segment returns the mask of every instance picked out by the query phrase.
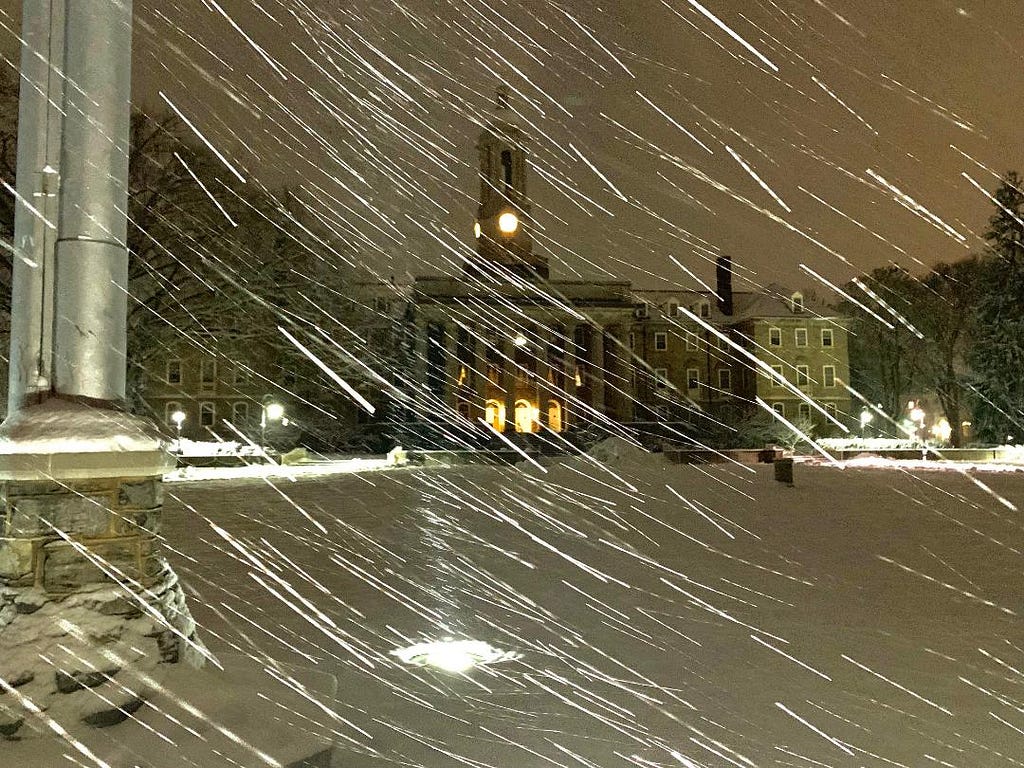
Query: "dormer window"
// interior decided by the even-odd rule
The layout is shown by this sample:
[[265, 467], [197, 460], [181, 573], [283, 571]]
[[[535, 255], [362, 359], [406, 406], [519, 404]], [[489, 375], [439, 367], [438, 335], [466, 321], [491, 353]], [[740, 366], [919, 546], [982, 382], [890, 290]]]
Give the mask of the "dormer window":
[[794, 292], [791, 297], [791, 311], [794, 313], [802, 313], [804, 310], [804, 298], [801, 292]]
[[698, 305], [698, 314], [701, 319], [706, 319], [710, 317], [710, 303], [707, 301], [701, 301]]
[[676, 317], [678, 314], [679, 306], [677, 301], [673, 299], [668, 301], [667, 308], [667, 315], [670, 317]]

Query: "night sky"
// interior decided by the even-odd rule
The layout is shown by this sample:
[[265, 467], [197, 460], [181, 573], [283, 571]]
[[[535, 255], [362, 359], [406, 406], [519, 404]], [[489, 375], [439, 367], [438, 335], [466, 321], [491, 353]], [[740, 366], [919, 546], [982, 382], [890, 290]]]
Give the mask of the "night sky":
[[[1024, 4], [1008, 0], [958, 4], [941, 0], [743, 0], [633, 0], [534, 2], [447, 0], [180, 0], [135, 0], [135, 101], [152, 108], [174, 104], [252, 185], [288, 183], [355, 258], [382, 276], [458, 270], [455, 251], [471, 248], [477, 190], [474, 143], [497, 82], [506, 81], [532, 141], [532, 187], [538, 248], [550, 250], [553, 277], [624, 277], [639, 285], [696, 284], [683, 267], [710, 281], [714, 256], [729, 253], [747, 280], [815, 287], [801, 264], [835, 282], [895, 261], [916, 271], [975, 251], [993, 205], [985, 198], [1008, 168], [1024, 169], [1022, 50], [1013, 32], [1024, 28]], [[1, 0], [3, 52], [15, 55], [20, 2]]]

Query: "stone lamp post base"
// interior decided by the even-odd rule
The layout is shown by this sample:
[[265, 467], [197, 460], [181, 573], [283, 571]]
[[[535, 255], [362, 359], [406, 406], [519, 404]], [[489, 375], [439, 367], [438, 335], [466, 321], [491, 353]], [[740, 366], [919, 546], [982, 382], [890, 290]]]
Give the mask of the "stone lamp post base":
[[177, 577], [159, 553], [163, 474], [174, 464], [149, 422], [124, 413], [55, 398], [17, 412], [0, 427], [0, 736], [11, 738], [83, 724], [101, 727], [121, 722], [139, 709], [159, 684], [166, 665], [184, 662], [200, 666], [209, 655], [196, 636], [196, 628]]

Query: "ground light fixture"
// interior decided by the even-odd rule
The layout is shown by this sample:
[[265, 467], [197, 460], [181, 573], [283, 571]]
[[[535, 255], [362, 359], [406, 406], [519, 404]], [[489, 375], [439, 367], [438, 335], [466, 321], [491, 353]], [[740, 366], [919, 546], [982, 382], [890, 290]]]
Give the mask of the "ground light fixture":
[[477, 666], [488, 665], [521, 658], [521, 654], [514, 651], [504, 651], [483, 641], [446, 639], [435, 641], [425, 641], [390, 652], [404, 663], [412, 666], [429, 667], [452, 673], [465, 673]]

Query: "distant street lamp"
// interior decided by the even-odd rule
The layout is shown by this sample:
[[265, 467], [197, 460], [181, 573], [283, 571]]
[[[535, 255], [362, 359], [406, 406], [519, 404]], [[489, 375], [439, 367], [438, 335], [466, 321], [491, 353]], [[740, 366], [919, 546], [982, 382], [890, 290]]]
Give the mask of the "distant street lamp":
[[179, 454], [182, 452], [181, 441], [181, 435], [182, 425], [186, 418], [186, 414], [181, 410], [177, 410], [171, 414], [171, 419], [175, 425], [177, 430], [177, 450]]
[[265, 447], [266, 443], [266, 430], [269, 422], [283, 421], [285, 411], [284, 406], [276, 402], [264, 402], [261, 417], [261, 447]]
[[911, 421], [915, 426], [915, 437], [921, 440], [925, 439], [923, 430], [926, 414], [916, 401], [911, 401], [907, 404], [910, 410], [909, 415]]
[[865, 429], [868, 423], [873, 420], [873, 414], [865, 407], [860, 414], [860, 421], [862, 438], [866, 437], [865, 436]]

